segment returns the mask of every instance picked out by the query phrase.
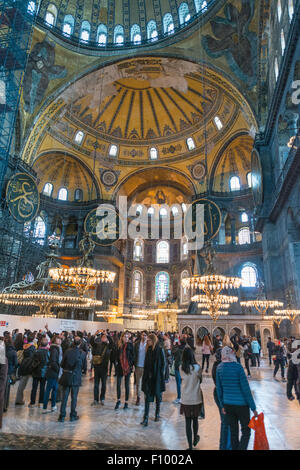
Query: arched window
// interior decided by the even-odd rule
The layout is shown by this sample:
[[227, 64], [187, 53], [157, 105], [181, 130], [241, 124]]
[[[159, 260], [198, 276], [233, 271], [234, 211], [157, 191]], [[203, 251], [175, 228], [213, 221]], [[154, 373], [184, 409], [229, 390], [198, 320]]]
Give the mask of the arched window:
[[186, 236], [184, 236], [181, 241], [181, 258], [182, 260], [187, 259], [188, 255], [188, 240]]
[[294, 14], [294, 5], [293, 0], [288, 0], [288, 9], [290, 22], [291, 22]]
[[184, 25], [187, 21], [188, 22], [191, 16], [190, 16], [188, 4], [185, 2], [183, 2], [179, 7], [179, 19], [180, 25]]
[[159, 263], [169, 263], [169, 243], [166, 241], [160, 241], [159, 243], [158, 241], [156, 252], [156, 262]]
[[59, 192], [58, 193], [58, 199], [64, 201], [66, 201], [68, 198], [68, 192], [66, 188], [60, 188]]
[[73, 34], [74, 28], [74, 19], [72, 15], [66, 15], [64, 18], [63, 26], [62, 30], [63, 30], [64, 35], [69, 36]]
[[75, 190], [74, 197], [75, 201], [82, 201], [83, 199], [83, 193], [82, 189], [79, 188]]
[[275, 77], [276, 81], [277, 81], [279, 74], [279, 69], [278, 60], [276, 56], [275, 58], [274, 67]]
[[90, 37], [90, 28], [91, 30], [90, 23], [86, 20], [82, 22], [80, 33], [80, 40], [84, 42], [88, 42]]
[[150, 207], [148, 210], [148, 215], [153, 215], [155, 211], [153, 207]]
[[281, 44], [282, 56], [284, 53], [286, 45], [285, 40], [284, 32], [285, 31], [281, 30]]
[[242, 268], [241, 273], [242, 283], [242, 287], [255, 287], [257, 283], [257, 271], [255, 267], [251, 265], [246, 265]]
[[150, 148], [150, 159], [153, 160], [157, 159], [158, 157], [158, 152], [156, 148], [155, 147], [151, 147], [153, 148]]
[[[189, 300], [189, 291], [187, 286], [183, 287], [181, 282], [181, 304], [184, 304], [188, 302]], [[182, 272], [181, 276], [181, 280], [189, 277], [189, 273], [186, 270]]]
[[34, 14], [36, 9], [36, 6], [35, 1], [29, 1], [28, 3], [27, 12], [31, 14]]
[[97, 32], [97, 41], [100, 46], [102, 46], [106, 45], [107, 41], [107, 29], [106, 25], [102, 24], [101, 23], [98, 27]]
[[42, 190], [43, 194], [44, 194], [50, 197], [52, 193], [53, 189], [53, 185], [51, 183], [47, 183], [44, 185], [43, 192]]
[[118, 148], [117, 145], [112, 144], [109, 149], [109, 156], [116, 157], [118, 152]]
[[133, 255], [133, 259], [136, 261], [142, 261], [143, 257], [143, 241], [140, 239], [138, 239], [134, 241]]
[[53, 4], [49, 4], [45, 17], [45, 22], [46, 22], [48, 26], [54, 26], [56, 22], [57, 14], [57, 9], [55, 5]]
[[187, 147], [189, 151], [190, 149], [190, 151], [195, 149], [196, 148], [194, 140], [192, 137], [189, 137], [186, 141]]
[[197, 14], [201, 9], [201, 13], [205, 13], [203, 12], [207, 11], [207, 1], [205, 0], [194, 0], [194, 1], [196, 12]]
[[158, 39], [158, 35], [156, 22], [154, 20], [150, 20], [147, 25], [147, 38], [151, 40], [152, 41], [154, 41]]
[[83, 131], [77, 131], [77, 134], [76, 132], [74, 140], [79, 146], [82, 142], [84, 137], [84, 135]]
[[278, 19], [280, 22], [282, 15], [282, 9], [281, 0], [278, 0], [277, 3], [277, 7]]
[[159, 215], [164, 218], [165, 216], [166, 218], [168, 214], [168, 210], [164, 207], [162, 207], [159, 212]]
[[230, 189], [231, 191], [235, 191], [240, 190], [240, 181], [239, 177], [235, 176], [234, 176], [230, 178]]
[[133, 274], [132, 281], [133, 279], [132, 286], [132, 300], [139, 302], [141, 301], [142, 297], [142, 276], [141, 272], [137, 271], [134, 271]]
[[250, 231], [248, 227], [243, 227], [245, 228], [240, 229], [238, 235], [239, 244], [241, 245], [245, 244], [249, 244], [250, 242]]
[[45, 242], [46, 226], [44, 221], [39, 215], [35, 220], [34, 224], [33, 235], [34, 238], [39, 244], [44, 245]]
[[241, 221], [244, 223], [248, 222], [249, 219], [247, 213], [245, 212], [244, 211], [241, 215]]
[[163, 29], [165, 34], [172, 34], [174, 31], [174, 24], [172, 15], [170, 13], [166, 13], [163, 18]]
[[130, 32], [131, 42], [133, 42], [135, 44], [141, 44], [141, 33], [140, 26], [137, 24], [133, 24], [131, 28], [131, 34]]
[[217, 116], [215, 116], [214, 121], [216, 126], [219, 131], [223, 128], [223, 124], [219, 117]]
[[253, 173], [249, 172], [247, 174], [247, 179], [248, 187], [251, 188], [252, 186], [252, 174]]
[[124, 30], [123, 26], [119, 25], [116, 25], [114, 31], [114, 43], [120, 45], [122, 45], [124, 42]]
[[169, 293], [169, 277], [168, 273], [164, 272], [158, 272], [156, 276], [155, 281], [156, 287], [155, 285], [156, 297], [156, 302], [164, 302], [167, 300]]

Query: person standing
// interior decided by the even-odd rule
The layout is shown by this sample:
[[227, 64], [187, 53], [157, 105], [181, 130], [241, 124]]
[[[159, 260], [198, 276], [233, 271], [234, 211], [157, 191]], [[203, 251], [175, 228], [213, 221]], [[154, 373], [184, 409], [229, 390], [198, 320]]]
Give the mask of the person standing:
[[273, 350], [273, 354], [275, 357], [274, 361], [275, 367], [273, 375], [273, 378], [276, 379], [276, 375], [279, 369], [280, 366], [281, 368], [281, 372], [282, 382], [286, 382], [286, 380], [284, 376], [285, 368], [284, 351], [279, 340], [276, 340], [276, 342]]
[[260, 366], [260, 347], [259, 343], [256, 338], [257, 337], [253, 337], [252, 340], [251, 345], [252, 353], [255, 359], [255, 367], [257, 362], [259, 368]]
[[101, 390], [100, 401], [101, 405], [104, 405], [105, 396], [106, 392], [106, 385], [108, 370], [108, 366], [111, 350], [110, 344], [106, 333], [101, 334], [103, 335], [98, 334], [94, 337], [91, 337], [92, 355], [92, 359], [94, 370], [94, 400], [90, 406], [97, 406], [99, 402], [99, 385], [101, 379]]
[[175, 404], [180, 404], [181, 396], [181, 380], [180, 371], [179, 369], [182, 361], [182, 357], [183, 351], [186, 346], [186, 342], [184, 337], [181, 337], [181, 339], [176, 341], [175, 339], [174, 344], [172, 350], [172, 354], [174, 362], [174, 367], [176, 383], [177, 393], [177, 398], [172, 402]]
[[159, 344], [157, 336], [152, 333], [148, 335], [146, 352], [142, 382], [142, 390], [145, 395], [145, 403], [144, 418], [140, 425], [148, 426], [150, 403], [156, 400], [155, 421], [158, 422], [160, 418], [160, 406], [162, 399], [162, 394], [165, 390], [165, 367], [166, 359], [163, 347]]
[[31, 333], [27, 333], [27, 343], [24, 343], [23, 350], [23, 358], [19, 368], [18, 375], [21, 377], [19, 383], [17, 392], [16, 397], [15, 405], [25, 405], [24, 398], [24, 391], [31, 376], [32, 372], [32, 362], [33, 356], [36, 350], [34, 343], [35, 334]]
[[268, 337], [268, 341], [266, 346], [268, 350], [269, 365], [271, 366], [272, 364], [272, 358], [273, 352], [275, 345], [275, 344], [271, 339], [271, 337]]
[[219, 446], [219, 450], [231, 450], [230, 428], [228, 423], [227, 423], [225, 414], [223, 414], [221, 406], [218, 397], [216, 385], [216, 371], [219, 364], [221, 364], [221, 357], [222, 349], [220, 346], [215, 352], [215, 361], [212, 368], [212, 376], [215, 386], [213, 393], [214, 398], [215, 402], [218, 407], [220, 415], [221, 423], [220, 437]]
[[44, 400], [44, 393], [46, 381], [46, 374], [47, 366], [49, 359], [49, 353], [48, 340], [45, 335], [41, 339], [40, 345], [37, 351], [34, 353], [33, 358], [32, 376], [33, 378], [30, 404], [28, 405], [30, 408], [35, 406], [36, 395], [38, 387], [40, 384], [39, 403], [39, 407], [43, 406]]
[[62, 399], [58, 421], [63, 423], [66, 415], [66, 408], [69, 395], [71, 392], [71, 400], [70, 421], [77, 421], [79, 418], [76, 411], [78, 392], [82, 382], [82, 371], [87, 369], [87, 365], [86, 354], [80, 349], [81, 343], [81, 338], [75, 335], [72, 347], [64, 353], [61, 365], [63, 372], [60, 382], [63, 387]]
[[121, 387], [122, 379], [124, 376], [125, 388], [125, 398], [124, 409], [128, 409], [129, 391], [130, 379], [134, 363], [134, 353], [133, 346], [131, 342], [129, 342], [130, 334], [127, 332], [123, 332], [120, 339], [117, 352], [116, 359], [117, 388], [117, 401], [115, 406], [115, 410], [119, 409], [121, 402]]
[[[231, 441], [231, 450], [247, 450], [251, 432], [248, 426], [250, 419], [250, 408], [256, 417], [258, 416], [255, 403], [253, 399], [249, 385], [243, 367], [237, 361], [235, 353], [231, 348], [226, 346], [222, 351], [222, 363], [218, 365], [216, 372], [216, 382], [218, 398], [222, 411], [226, 416], [226, 420], [230, 427]], [[241, 439], [239, 439], [239, 423], [241, 426]]]
[[50, 412], [47, 410], [50, 393], [51, 391], [51, 412], [57, 411], [56, 401], [58, 386], [58, 381], [61, 374], [61, 370], [60, 366], [63, 357], [61, 345], [61, 337], [57, 335], [52, 337], [52, 343], [50, 347], [49, 354], [49, 360], [45, 376], [46, 380], [46, 389], [44, 395], [43, 414]]
[[4, 406], [4, 401], [5, 391], [7, 380], [8, 365], [8, 361], [6, 355], [6, 349], [3, 336], [0, 339], [0, 430], [2, 427], [3, 412]]
[[187, 450], [192, 450], [193, 446], [196, 447], [201, 438], [198, 434], [198, 417], [204, 418], [204, 413], [203, 396], [201, 388], [202, 376], [202, 372], [200, 366], [197, 364], [193, 350], [189, 347], [186, 347], [183, 351], [182, 360], [182, 364], [180, 368], [180, 372], [183, 379], [182, 395], [181, 402], [180, 413], [185, 415], [186, 433], [189, 449]]
[[249, 340], [246, 340], [243, 344], [243, 350], [245, 365], [245, 367], [247, 371], [248, 377], [251, 377], [249, 363], [251, 360], [252, 356], [252, 352], [251, 345]]
[[13, 385], [16, 381], [16, 373], [18, 365], [17, 353], [13, 345], [11, 336], [8, 334], [4, 336], [5, 347], [6, 349], [6, 355], [8, 363], [7, 381], [6, 384], [4, 402], [4, 411], [7, 411], [9, 405], [10, 389], [12, 383]]
[[206, 360], [206, 368], [205, 372], [208, 373], [209, 365], [210, 354], [211, 354], [213, 348], [210, 340], [208, 336], [206, 335], [205, 335], [202, 342], [202, 368], [201, 368], [203, 371], [205, 362]]
[[146, 353], [147, 339], [147, 332], [143, 331], [140, 338], [134, 344], [134, 356], [135, 376], [135, 380], [136, 392], [137, 396], [136, 403], [137, 407], [140, 403], [141, 384], [143, 373]]

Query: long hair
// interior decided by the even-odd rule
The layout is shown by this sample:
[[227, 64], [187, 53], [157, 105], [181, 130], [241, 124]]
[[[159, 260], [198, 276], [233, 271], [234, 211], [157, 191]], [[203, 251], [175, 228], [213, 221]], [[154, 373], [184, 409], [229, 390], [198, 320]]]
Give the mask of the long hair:
[[124, 336], [129, 333], [125, 331], [123, 332], [122, 333], [118, 343], [118, 347], [120, 348], [125, 344], [124, 341]]
[[149, 343], [148, 340], [151, 340], [152, 344], [153, 344], [152, 349], [153, 350], [154, 350], [158, 342], [158, 338], [155, 334], [151, 333], [150, 335], [149, 333], [147, 340], [148, 338], [147, 342], [146, 351], [147, 351], [149, 347]]
[[210, 336], [206, 335], [204, 337], [204, 344], [208, 346], [211, 346], [211, 342], [209, 337]]
[[186, 374], [190, 374], [191, 370], [192, 369], [190, 369], [192, 365], [193, 370], [194, 369], [194, 365], [198, 363], [197, 362], [195, 358], [194, 351], [189, 347], [185, 347], [183, 351], [182, 360], [182, 369]]
[[233, 345], [229, 337], [229, 335], [224, 335], [223, 342], [222, 340], [222, 345], [223, 347], [227, 346], [231, 348], [233, 348]]

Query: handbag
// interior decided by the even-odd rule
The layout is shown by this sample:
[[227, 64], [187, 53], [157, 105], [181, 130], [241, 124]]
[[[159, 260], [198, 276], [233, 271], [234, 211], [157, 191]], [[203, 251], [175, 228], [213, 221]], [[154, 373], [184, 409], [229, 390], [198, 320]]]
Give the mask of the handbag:
[[264, 424], [264, 414], [260, 413], [257, 418], [253, 416], [249, 423], [249, 428], [254, 430], [255, 432], [254, 442], [254, 446], [253, 450], [270, 450]]

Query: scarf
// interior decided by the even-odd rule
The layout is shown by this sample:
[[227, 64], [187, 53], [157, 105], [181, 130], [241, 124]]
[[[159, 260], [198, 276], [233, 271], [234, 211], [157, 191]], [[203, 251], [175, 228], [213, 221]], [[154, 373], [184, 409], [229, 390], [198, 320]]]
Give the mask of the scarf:
[[236, 356], [234, 352], [231, 347], [225, 346], [222, 350], [222, 362], [237, 362], [237, 360]]
[[125, 344], [122, 349], [121, 355], [120, 356], [120, 360], [123, 373], [124, 376], [127, 376], [130, 372], [130, 368], [126, 352], [127, 352], [127, 347], [128, 343], [125, 343]]

